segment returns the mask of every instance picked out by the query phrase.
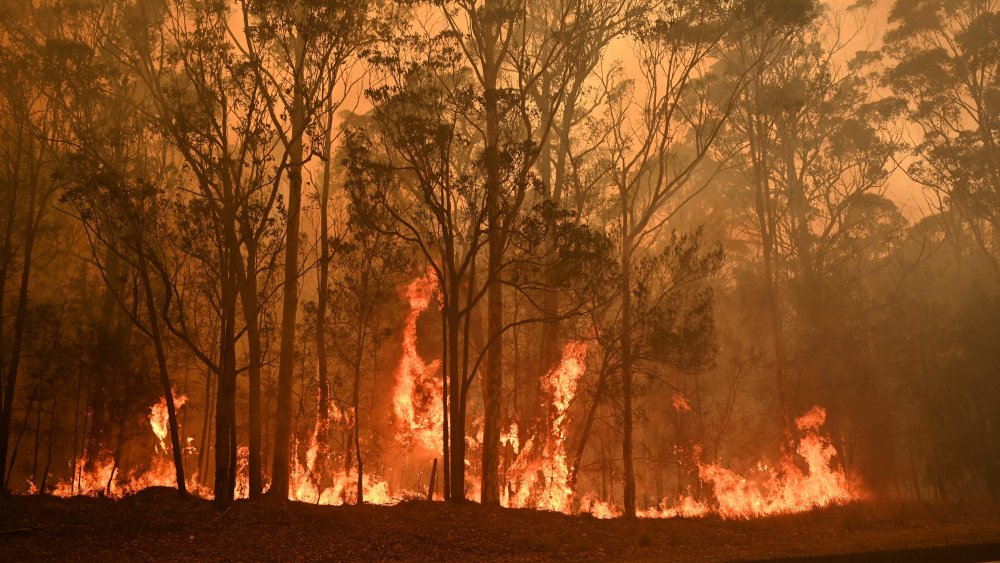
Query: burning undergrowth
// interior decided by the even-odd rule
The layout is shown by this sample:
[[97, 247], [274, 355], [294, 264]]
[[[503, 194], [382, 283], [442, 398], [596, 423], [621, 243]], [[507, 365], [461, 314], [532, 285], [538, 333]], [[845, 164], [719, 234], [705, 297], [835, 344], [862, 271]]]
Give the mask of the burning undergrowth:
[[[796, 420], [798, 440], [775, 467], [762, 461], [742, 473], [717, 463], [701, 461], [701, 447], [691, 449], [702, 493], [664, 498], [657, 505], [638, 512], [644, 518], [697, 517], [714, 514], [726, 519], [743, 519], [800, 512], [863, 499], [862, 486], [850, 478], [836, 460], [837, 450], [823, 430], [826, 410], [817, 405]], [[565, 345], [558, 365], [541, 378], [544, 418], [533, 435], [521, 440], [516, 420], [502, 431], [501, 442], [513, 454], [503, 473], [501, 505], [513, 508], [527, 508], [572, 514], [584, 512], [600, 519], [621, 516], [621, 508], [576, 485], [567, 450], [570, 428], [570, 410], [587, 369], [588, 342], [575, 340]], [[423, 465], [441, 454], [443, 441], [442, 388], [438, 361], [426, 362], [417, 350], [417, 325], [419, 317], [430, 308], [437, 295], [437, 280], [430, 271], [404, 288], [409, 307], [403, 333], [401, 356], [394, 372], [392, 391], [392, 452], [403, 452], [395, 465]], [[358, 422], [354, 412], [331, 407], [330, 417], [316, 423], [303, 455], [294, 455], [288, 499], [314, 504], [336, 505], [357, 503], [359, 489], [366, 503], [384, 505], [427, 495], [426, 482], [408, 488], [371, 470], [363, 472], [360, 485], [356, 466], [337, 458], [319, 443], [331, 425], [346, 433]], [[80, 495], [120, 498], [152, 486], [176, 487], [176, 479], [169, 445], [166, 401], [162, 398], [150, 407], [149, 424], [156, 441], [153, 455], [146, 469], [123, 471], [109, 452], [94, 460], [82, 457], [76, 461], [71, 479], [58, 482], [50, 493], [60, 497]], [[248, 497], [246, 447], [240, 447], [237, 456], [236, 498]], [[212, 494], [195, 473], [188, 478], [187, 490], [206, 499]], [[470, 469], [468, 498], [478, 497], [479, 480], [473, 463], [466, 462]], [[681, 414], [693, 411], [686, 398], [678, 392], [671, 401], [675, 410]], [[182, 409], [188, 398], [174, 394], [174, 409]], [[183, 452], [184, 457], [197, 454], [190, 438]], [[480, 447], [474, 433], [470, 443], [470, 454]], [[292, 451], [301, 453], [297, 443]], [[31, 483], [28, 490], [38, 492]]]

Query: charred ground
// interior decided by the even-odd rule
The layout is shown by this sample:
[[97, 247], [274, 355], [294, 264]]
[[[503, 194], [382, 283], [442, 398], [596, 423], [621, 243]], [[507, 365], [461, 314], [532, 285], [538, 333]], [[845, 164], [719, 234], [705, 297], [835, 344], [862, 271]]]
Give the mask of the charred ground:
[[118, 501], [90, 498], [59, 499], [34, 496], [0, 496], [0, 559], [5, 560], [239, 560], [452, 560], [650, 560], [693, 561], [746, 560], [817, 556], [876, 561], [968, 561], [1000, 558], [1000, 510], [995, 508], [887, 506], [863, 504], [747, 521], [726, 521], [716, 518], [623, 521], [527, 510], [413, 501], [390, 507], [316, 506], [297, 502], [239, 501], [219, 513], [208, 500], [180, 499], [170, 489], [150, 489]]

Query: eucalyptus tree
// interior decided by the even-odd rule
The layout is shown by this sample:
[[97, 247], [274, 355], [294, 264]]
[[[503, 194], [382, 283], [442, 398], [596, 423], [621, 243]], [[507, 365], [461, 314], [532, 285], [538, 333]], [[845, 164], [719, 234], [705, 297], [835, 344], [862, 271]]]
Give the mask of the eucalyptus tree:
[[[540, 199], [558, 207], [575, 210], [576, 222], [584, 222], [600, 199], [593, 187], [603, 178], [599, 172], [588, 179], [584, 163], [599, 144], [592, 122], [602, 93], [595, 83], [596, 69], [607, 61], [609, 45], [620, 40], [644, 18], [648, 2], [643, 1], [613, 2], [594, 0], [579, 3], [577, 16], [587, 19], [570, 41], [573, 57], [558, 57], [552, 60], [550, 70], [539, 73], [538, 79], [527, 83], [526, 94], [540, 114], [538, 120], [542, 123], [552, 122], [552, 132], [538, 138], [538, 154], [535, 172], [539, 180]], [[556, 268], [551, 267], [544, 285], [539, 305], [546, 320], [541, 323], [537, 362], [529, 364], [534, 375], [528, 413], [522, 413], [519, 428], [525, 429], [525, 417], [530, 420], [540, 401], [542, 375], [552, 368], [559, 358], [561, 292], [555, 288], [560, 284], [553, 276]], [[532, 52], [546, 53], [561, 46], [548, 33], [558, 25], [554, 22], [565, 15], [567, 2], [539, 2], [528, 4], [524, 41]], [[531, 76], [542, 57], [518, 57], [514, 64], [527, 64], [529, 68], [517, 68], [518, 75]], [[555, 260], [558, 255], [554, 250], [555, 240], [551, 238], [545, 240], [549, 260]], [[562, 105], [554, 105], [549, 102], [562, 89]], [[580, 206], [582, 193], [589, 202], [589, 206]], [[550, 235], [558, 230], [550, 227]]]
[[[333, 3], [321, 0], [301, 0], [291, 3], [275, 0], [241, 0], [242, 34], [235, 41], [246, 57], [264, 101], [267, 113], [283, 149], [287, 167], [286, 227], [275, 439], [271, 492], [282, 499], [288, 497], [290, 462], [293, 372], [295, 356], [296, 323], [299, 297], [298, 284], [300, 275], [299, 248], [302, 200], [303, 171], [312, 153], [308, 143], [321, 144], [323, 115], [336, 110], [336, 104], [330, 105], [334, 86], [342, 87], [346, 69], [350, 68], [373, 38], [384, 7], [366, 0], [355, 0]], [[321, 408], [320, 418], [328, 415]]]
[[[481, 376], [484, 410], [484, 430], [482, 454], [482, 503], [499, 504], [499, 462], [504, 336], [513, 324], [504, 318], [504, 272], [511, 239], [531, 192], [540, 147], [552, 133], [555, 120], [582, 62], [574, 51], [595, 35], [610, 32], [601, 26], [616, 27], [614, 9], [599, 2], [580, 0], [523, 3], [506, 0], [435, 0], [429, 3], [444, 21], [442, 37], [447, 38], [473, 81], [476, 105], [469, 108], [478, 139], [484, 176], [481, 184], [487, 207], [487, 264], [484, 285], [487, 294], [485, 359]], [[547, 90], [544, 96], [531, 95], [540, 88]]]
[[885, 49], [896, 63], [886, 71], [885, 80], [895, 95], [905, 101], [907, 117], [919, 132], [909, 175], [922, 185], [941, 194], [948, 204], [961, 214], [978, 243], [994, 263], [994, 272], [1000, 277], [1000, 205], [1000, 106], [997, 101], [1000, 93], [1000, 3], [995, 0], [896, 0], [888, 17], [891, 28], [885, 35]]
[[[693, 6], [663, 1], [651, 7], [646, 21], [635, 33], [633, 45], [637, 69], [636, 80], [625, 77], [620, 69], [604, 76], [605, 93], [625, 88], [627, 95], [605, 96], [604, 111], [609, 125], [605, 150], [611, 163], [610, 182], [617, 215], [611, 227], [620, 248], [620, 346], [622, 379], [624, 494], [625, 517], [635, 517], [636, 509], [633, 443], [634, 301], [634, 270], [640, 250], [651, 242], [678, 209], [708, 185], [706, 179], [726, 161], [725, 157], [711, 162], [716, 143], [749, 80], [762, 69], [775, 43], [808, 16], [811, 5], [807, 2], [791, 4], [764, 2]], [[723, 85], [711, 79], [710, 68], [721, 60], [727, 48], [735, 42], [747, 42], [748, 34], [762, 33], [764, 48], [747, 58], [732, 82]], [[761, 24], [770, 21], [780, 24], [759, 32]]]
[[381, 77], [381, 86], [367, 92], [374, 106], [368, 124], [355, 124], [344, 139], [348, 172], [346, 187], [360, 218], [368, 218], [372, 228], [381, 228], [415, 247], [433, 271], [438, 283], [442, 308], [442, 445], [445, 498], [458, 501], [465, 498], [466, 410], [468, 391], [475, 374], [470, 372], [472, 314], [483, 293], [476, 283], [477, 258], [485, 245], [485, 199], [475, 183], [481, 180], [481, 172], [475, 165], [475, 130], [465, 112], [474, 101], [471, 80], [445, 38], [413, 38], [409, 44], [386, 45], [377, 55], [374, 67]]
[[[768, 66], [756, 75], [741, 97], [729, 123], [723, 149], [748, 186], [749, 229], [760, 244], [768, 308], [778, 408], [786, 453], [792, 451], [792, 430], [786, 386], [792, 353], [781, 289], [788, 279], [794, 279], [795, 303], [804, 343], [818, 344], [823, 325], [822, 302], [834, 298], [823, 291], [842, 264], [843, 247], [863, 244], [857, 232], [857, 220], [879, 209], [871, 198], [881, 198], [887, 184], [893, 156], [898, 147], [891, 127], [898, 103], [876, 96], [878, 55], [861, 50], [845, 64], [839, 62], [853, 37], [842, 33], [846, 14], [863, 21], [866, 9], [860, 6], [847, 14], [830, 11], [815, 18], [771, 50]], [[741, 61], [762, 48], [759, 39], [745, 43], [732, 51], [732, 61]], [[863, 240], [865, 244], [893, 244], [876, 238]], [[883, 219], [893, 222], [894, 208]]]
[[[38, 42], [43, 41], [29, 25], [31, 12], [27, 6], [11, 8], [0, 22], [0, 40], [6, 45], [0, 59], [0, 155], [4, 161], [0, 173], [0, 198], [3, 210], [0, 214], [0, 343], [0, 483], [7, 483], [9, 437], [28, 321], [29, 300], [33, 285], [32, 273], [39, 233], [51, 208], [50, 204], [65, 182], [59, 172], [65, 157], [58, 139], [63, 138], [66, 122], [60, 107], [47, 101], [56, 85], [36, 78], [45, 70], [45, 57]], [[3, 311], [12, 304], [13, 312]]]
[[[157, 133], [164, 137], [177, 152], [193, 188], [180, 190], [176, 199], [176, 222], [179, 234], [173, 241], [180, 261], [174, 268], [187, 268], [183, 264], [192, 260], [202, 267], [188, 270], [203, 278], [202, 288], [219, 322], [218, 355], [204, 348], [191, 333], [192, 322], [177, 285], [173, 291], [175, 307], [164, 317], [171, 332], [185, 343], [206, 367], [218, 376], [215, 439], [215, 491], [218, 504], [227, 505], [233, 498], [236, 476], [236, 378], [239, 371], [237, 345], [245, 326], [256, 330], [260, 308], [257, 274], [267, 257], [258, 255], [265, 237], [273, 236], [279, 183], [288, 158], [274, 159], [277, 134], [271, 124], [268, 101], [253, 69], [232, 40], [231, 11], [226, 5], [213, 2], [166, 2], [123, 4], [118, 16], [138, 29], [111, 48], [114, 55], [135, 74], [150, 102], [149, 116]], [[260, 492], [259, 441], [251, 437], [251, 482], [251, 496]], [[260, 413], [250, 409], [251, 428], [259, 428]], [[256, 368], [263, 359], [251, 349], [251, 365]], [[242, 324], [239, 308], [242, 301]]]
[[43, 74], [53, 86], [46, 103], [61, 109], [65, 124], [64, 134], [55, 137], [68, 157], [60, 173], [67, 183], [60, 202], [69, 203], [88, 238], [94, 264], [105, 284], [107, 298], [119, 304], [121, 313], [153, 344], [161, 391], [164, 397], [177, 486], [182, 497], [186, 494], [183, 453], [168, 362], [170, 342], [161, 314], [168, 307], [174, 280], [163, 278], [170, 251], [168, 227], [172, 207], [164, 186], [178, 180], [162, 138], [153, 133], [136, 93], [136, 78], [112, 59], [104, 56], [108, 35], [96, 31], [104, 23], [91, 5], [89, 10], [56, 11], [62, 27], [49, 27], [39, 30], [50, 35], [45, 41]]

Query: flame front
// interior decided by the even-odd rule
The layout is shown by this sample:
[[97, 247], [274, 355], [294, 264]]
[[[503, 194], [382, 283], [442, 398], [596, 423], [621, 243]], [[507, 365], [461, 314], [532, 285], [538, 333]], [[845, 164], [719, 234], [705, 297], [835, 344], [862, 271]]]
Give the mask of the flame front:
[[[745, 519], [780, 514], [803, 512], [832, 505], [844, 504], [864, 498], [859, 486], [849, 479], [843, 469], [835, 466], [832, 460], [837, 452], [827, 436], [820, 432], [827, 416], [823, 407], [815, 406], [795, 421], [801, 436], [795, 453], [784, 456], [779, 471], [762, 462], [744, 476], [717, 463], [705, 464], [698, 461], [698, 475], [702, 482], [712, 485], [713, 494], [711, 499], [698, 500], [690, 496], [682, 496], [673, 504], [666, 498], [657, 506], [641, 512], [641, 516], [653, 518], [696, 517], [714, 513], [726, 519]], [[700, 454], [700, 448], [695, 448], [696, 456]]]
[[[76, 460], [71, 479], [59, 481], [51, 491], [52, 495], [64, 498], [77, 495], [90, 496], [106, 496], [117, 499], [150, 487], [177, 487], [176, 474], [168, 441], [169, 429], [166, 398], [162, 397], [150, 407], [149, 424], [159, 443], [154, 446], [154, 455], [150, 460], [150, 466], [142, 471], [133, 469], [123, 473], [113, 455], [104, 451], [98, 459], [90, 460], [84, 455]], [[188, 492], [208, 499], [211, 495], [210, 491], [198, 484], [197, 475], [191, 475], [185, 479]], [[175, 412], [186, 403], [188, 397], [174, 393]], [[197, 451], [188, 443], [181, 455], [188, 455]]]
[[[691, 448], [700, 481], [710, 486], [711, 495], [701, 499], [688, 495], [664, 499], [655, 506], [639, 511], [639, 516], [649, 518], [694, 517], [715, 514], [730, 520], [804, 511], [854, 501], [863, 497], [859, 483], [853, 482], [835, 462], [836, 448], [822, 431], [827, 412], [817, 405], [796, 420], [799, 438], [794, 451], [786, 454], [777, 469], [761, 461], [743, 475], [718, 463], [701, 463], [699, 445]], [[614, 518], [623, 514], [620, 507], [589, 492], [577, 495], [567, 454], [569, 411], [586, 368], [588, 345], [580, 340], [565, 344], [559, 364], [541, 378], [543, 421], [530, 438], [520, 441], [517, 421], [501, 433], [501, 442], [514, 458], [506, 470], [501, 499], [503, 506], [573, 513], [588, 513], [597, 518]], [[424, 362], [418, 351], [417, 321], [437, 296], [437, 277], [431, 270], [407, 285], [404, 292], [410, 308], [404, 327], [401, 355], [392, 389], [394, 444], [404, 452], [400, 464], [422, 463], [441, 454], [443, 419], [438, 361]], [[80, 495], [119, 497], [153, 486], [176, 487], [176, 476], [172, 461], [166, 398], [161, 398], [150, 407], [149, 425], [157, 441], [148, 468], [141, 471], [131, 469], [123, 474], [112, 455], [103, 452], [98, 460], [76, 459], [71, 480], [58, 482], [51, 493], [61, 497]], [[356, 412], [331, 406], [325, 422], [317, 420], [304, 455], [293, 455], [289, 499], [308, 503], [337, 505], [357, 502], [358, 477], [356, 464], [347, 463], [352, 453], [333, 454], [319, 442], [330, 430], [319, 425], [335, 426], [348, 435], [358, 423]], [[425, 495], [393, 487], [377, 473], [366, 472], [361, 485], [365, 503], [392, 504], [407, 496]], [[236, 498], [248, 497], [248, 449], [240, 445], [237, 454]], [[694, 411], [686, 395], [676, 391], [669, 400], [679, 417]], [[188, 475], [188, 491], [209, 499], [212, 490], [198, 484], [197, 474]], [[471, 465], [466, 496], [478, 500], [480, 479]], [[470, 424], [479, 431], [466, 437], [470, 451], [481, 448], [482, 420]], [[197, 454], [192, 437], [188, 437], [181, 456]], [[174, 393], [174, 406], [177, 411], [185, 405], [187, 397]], [[38, 492], [31, 482], [28, 490]]]
[[441, 405], [441, 380], [436, 377], [441, 361], [424, 362], [417, 349], [417, 321], [421, 314], [426, 311], [437, 292], [438, 281], [434, 271], [429, 269], [425, 276], [415, 279], [406, 288], [405, 295], [410, 308], [403, 331], [402, 354], [396, 376], [396, 384], [393, 390], [393, 407], [395, 415], [404, 428], [398, 438], [405, 444], [418, 446], [428, 453], [435, 454], [442, 451], [443, 415]]
[[[549, 402], [549, 414], [546, 430], [527, 441], [508, 471], [508, 487], [503, 500], [506, 507], [527, 507], [569, 513], [572, 507], [573, 490], [570, 483], [570, 470], [566, 457], [567, 422], [569, 406], [575, 396], [578, 384], [585, 371], [587, 346], [585, 342], [570, 342], [563, 350], [560, 364], [543, 377], [542, 386]], [[514, 427], [512, 444], [516, 444], [516, 427]]]
[[[832, 461], [837, 452], [827, 436], [820, 433], [827, 412], [821, 407], [816, 406], [796, 421], [796, 425], [802, 435], [796, 450], [799, 461], [789, 455], [783, 459], [780, 473], [761, 462], [755, 471], [756, 475], [742, 476], [717, 464], [699, 465], [699, 475], [702, 480], [713, 485], [715, 498], [718, 504], [717, 512], [725, 518], [747, 518], [784, 513], [801, 512], [836, 504], [843, 504], [859, 499], [861, 495], [856, 486], [852, 484], [842, 469], [833, 466]], [[804, 462], [806, 470], [802, 470], [799, 462]]]

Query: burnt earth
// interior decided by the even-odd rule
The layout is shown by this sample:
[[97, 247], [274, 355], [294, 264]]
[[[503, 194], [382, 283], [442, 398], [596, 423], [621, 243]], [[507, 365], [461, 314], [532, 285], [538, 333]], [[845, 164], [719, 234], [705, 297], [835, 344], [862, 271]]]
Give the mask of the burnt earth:
[[208, 500], [180, 499], [172, 489], [151, 489], [120, 501], [88, 498], [64, 499], [21, 496], [0, 497], [0, 561], [59, 560], [119, 561], [124, 560], [383, 560], [387, 561], [578, 560], [721, 561], [825, 556], [815, 561], [968, 561], [1000, 559], [1000, 510], [859, 505], [820, 510], [805, 514], [744, 521], [724, 521], [717, 518], [623, 521], [533, 511], [414, 501], [391, 507], [330, 507], [278, 501], [238, 501], [221, 513]]

